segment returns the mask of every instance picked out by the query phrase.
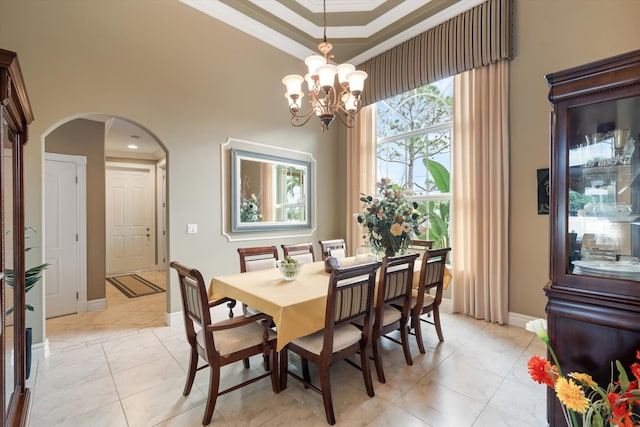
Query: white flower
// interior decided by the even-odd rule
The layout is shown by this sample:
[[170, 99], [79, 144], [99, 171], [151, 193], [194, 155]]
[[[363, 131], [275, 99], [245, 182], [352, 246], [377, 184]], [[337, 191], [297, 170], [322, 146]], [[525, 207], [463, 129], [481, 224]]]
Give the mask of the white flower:
[[525, 329], [529, 331], [536, 333], [537, 336], [545, 342], [549, 341], [547, 330], [547, 323], [546, 319], [538, 318], [526, 323]]

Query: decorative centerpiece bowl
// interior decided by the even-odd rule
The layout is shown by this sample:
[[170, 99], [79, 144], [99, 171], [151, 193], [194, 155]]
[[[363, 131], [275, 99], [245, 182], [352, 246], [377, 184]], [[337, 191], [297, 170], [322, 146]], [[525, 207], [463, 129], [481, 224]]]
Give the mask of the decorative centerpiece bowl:
[[285, 280], [289, 281], [293, 281], [302, 267], [302, 263], [290, 257], [287, 257], [279, 262], [278, 266], [282, 275]]

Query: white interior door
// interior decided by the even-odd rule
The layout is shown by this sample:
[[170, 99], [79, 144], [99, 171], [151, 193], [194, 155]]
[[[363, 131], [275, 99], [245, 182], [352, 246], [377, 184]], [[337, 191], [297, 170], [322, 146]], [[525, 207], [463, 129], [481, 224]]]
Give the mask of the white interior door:
[[107, 274], [112, 274], [145, 270], [151, 270], [153, 266], [155, 241], [154, 196], [154, 167], [149, 165], [107, 163], [106, 178], [106, 229], [107, 245], [106, 252], [107, 256], [106, 265]]
[[86, 301], [86, 201], [84, 196], [86, 189], [86, 158], [81, 156], [72, 156], [46, 153], [45, 161], [45, 261], [50, 264], [45, 273], [45, 317], [49, 318], [79, 312], [79, 302]]

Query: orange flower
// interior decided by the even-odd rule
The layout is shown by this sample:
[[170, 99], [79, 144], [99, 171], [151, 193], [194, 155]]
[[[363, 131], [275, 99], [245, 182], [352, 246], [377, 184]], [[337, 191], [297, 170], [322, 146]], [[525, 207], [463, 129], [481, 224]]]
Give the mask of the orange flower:
[[552, 367], [549, 361], [545, 359], [538, 356], [532, 356], [528, 363], [528, 371], [532, 379], [537, 382], [541, 384], [545, 384], [551, 387], [555, 386], [554, 385], [554, 376], [556, 376], [552, 374]]
[[618, 419], [610, 418], [609, 421], [613, 425], [620, 427], [637, 427], [637, 426], [633, 421], [632, 417], [627, 414], [626, 414]]
[[612, 409], [612, 414], [615, 419], [620, 419], [627, 414], [627, 405], [623, 401], [619, 401], [620, 393], [607, 393], [608, 400], [610, 405]]

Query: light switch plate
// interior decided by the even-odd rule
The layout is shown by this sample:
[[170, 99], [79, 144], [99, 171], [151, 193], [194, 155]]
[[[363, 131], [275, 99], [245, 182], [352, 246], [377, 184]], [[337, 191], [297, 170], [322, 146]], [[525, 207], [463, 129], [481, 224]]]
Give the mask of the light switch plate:
[[196, 234], [197, 232], [197, 224], [187, 224], [187, 234]]

